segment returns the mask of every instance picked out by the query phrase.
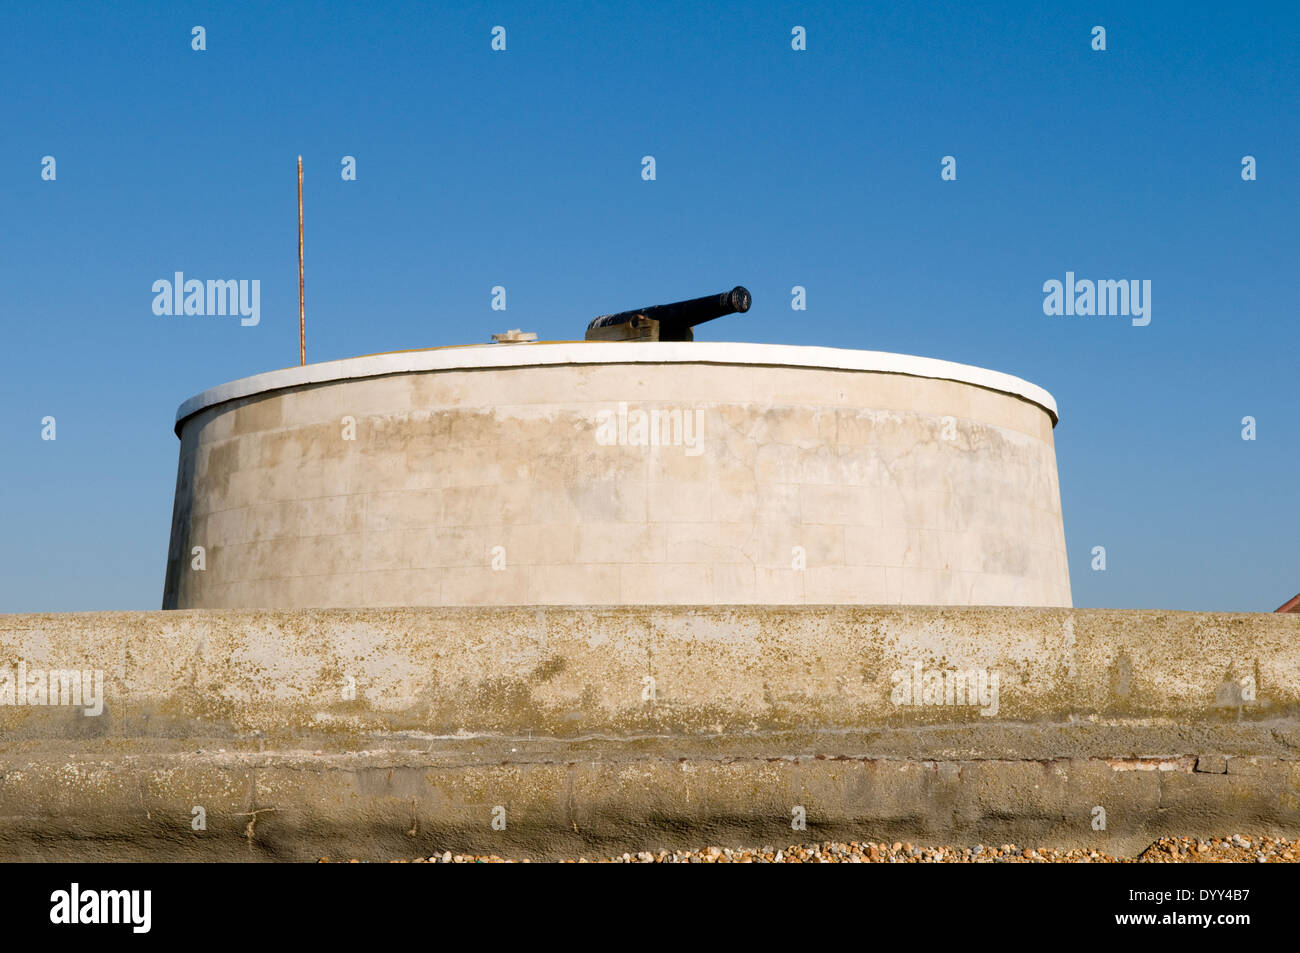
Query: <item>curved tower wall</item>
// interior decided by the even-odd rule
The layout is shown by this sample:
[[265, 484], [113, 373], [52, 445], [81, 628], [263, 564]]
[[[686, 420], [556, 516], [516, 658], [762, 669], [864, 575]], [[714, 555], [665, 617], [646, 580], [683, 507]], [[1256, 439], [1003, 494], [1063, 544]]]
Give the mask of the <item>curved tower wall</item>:
[[278, 371], [217, 387], [182, 404], [176, 425], [181, 445], [163, 608], [562, 604], [897, 604], [1070, 606], [1071, 602], [1053, 439], [1056, 407], [1047, 392], [1008, 375], [924, 358], [837, 349], [695, 342], [495, 345], [388, 354]]

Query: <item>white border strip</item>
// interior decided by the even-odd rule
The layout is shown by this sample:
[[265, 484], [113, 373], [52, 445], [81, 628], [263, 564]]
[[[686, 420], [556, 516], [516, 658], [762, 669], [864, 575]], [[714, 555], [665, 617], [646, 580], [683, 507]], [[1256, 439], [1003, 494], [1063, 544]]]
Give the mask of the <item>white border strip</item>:
[[796, 367], [883, 372], [966, 383], [1018, 396], [1047, 410], [1055, 426], [1059, 418], [1054, 397], [1038, 386], [1008, 374], [942, 360], [883, 352], [813, 346], [712, 342], [563, 342], [526, 344], [492, 344], [387, 353], [270, 371], [217, 386], [187, 399], [177, 410], [175, 430], [179, 434], [183, 420], [215, 404], [291, 387], [408, 372], [557, 365], [656, 363], [697, 363]]

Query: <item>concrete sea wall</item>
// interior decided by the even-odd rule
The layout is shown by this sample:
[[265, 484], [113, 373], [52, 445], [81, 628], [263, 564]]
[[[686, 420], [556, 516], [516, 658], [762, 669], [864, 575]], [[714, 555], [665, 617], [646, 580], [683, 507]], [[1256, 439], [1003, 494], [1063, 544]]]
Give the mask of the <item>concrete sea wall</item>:
[[[0, 858], [310, 859], [318, 856], [409, 857], [444, 849], [545, 857], [690, 845], [778, 843], [827, 838], [1092, 845], [1117, 853], [1139, 849], [1155, 837], [1246, 831], [1300, 836], [1300, 616], [1016, 608], [810, 606], [780, 607], [524, 607], [95, 613], [0, 616]], [[53, 670], [103, 674], [97, 715], [93, 674], [78, 706], [46, 690]]]

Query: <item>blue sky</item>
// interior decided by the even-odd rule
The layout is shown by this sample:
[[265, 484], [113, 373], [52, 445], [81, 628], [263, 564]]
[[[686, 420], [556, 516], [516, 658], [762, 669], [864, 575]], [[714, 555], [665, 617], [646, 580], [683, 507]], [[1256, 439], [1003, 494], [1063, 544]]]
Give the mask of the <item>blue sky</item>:
[[[306, 163], [309, 361], [387, 350], [487, 340], [491, 332], [518, 326], [551, 340], [576, 338], [593, 315], [747, 285], [755, 297], [751, 313], [702, 328], [698, 338], [851, 347], [931, 356], [1010, 372], [1048, 389], [1062, 410], [1056, 440], [1075, 605], [1267, 612], [1300, 590], [1300, 372], [1296, 306], [1300, 233], [1300, 8], [1295, 4], [1101, 3], [1073, 4], [971, 4], [421, 4], [5, 4], [1, 13], [0, 316], [0, 611], [157, 608], [161, 599], [178, 446], [172, 421], [180, 401], [217, 383], [297, 363], [295, 157]], [[153, 315], [151, 283], [180, 270], [189, 276], [261, 279], [261, 321]], [[1043, 315], [1043, 282], [1077, 276], [1152, 281], [1152, 321]], [[490, 288], [507, 287], [508, 313], [490, 311]], [[791, 286], [807, 287], [808, 311], [790, 310]], [[507, 52], [490, 51], [492, 26], [507, 27]], [[942, 156], [957, 157], [957, 181], [940, 181]], [[357, 181], [340, 179], [341, 156], [357, 157]], [[1094, 545], [1107, 547], [1107, 571], [1089, 569]], [[641, 180], [641, 156], [655, 155], [657, 180]], [[1242, 156], [1256, 156], [1258, 180], [1242, 181]], [[57, 441], [39, 439], [44, 416], [57, 418]], [[807, 28], [807, 51], [791, 50], [793, 26]], [[192, 26], [206, 27], [206, 51], [191, 50]], [[1257, 418], [1257, 440], [1241, 440], [1243, 416]], [[1091, 49], [1093, 26], [1106, 27], [1106, 51]], [[57, 179], [41, 180], [43, 156], [55, 156]]]

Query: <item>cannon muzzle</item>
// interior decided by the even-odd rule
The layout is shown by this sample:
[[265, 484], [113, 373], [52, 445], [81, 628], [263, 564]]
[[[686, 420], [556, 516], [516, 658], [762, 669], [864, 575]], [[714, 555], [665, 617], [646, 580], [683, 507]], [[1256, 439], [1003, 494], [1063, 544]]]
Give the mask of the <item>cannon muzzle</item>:
[[730, 291], [719, 294], [597, 317], [590, 322], [586, 334], [587, 341], [693, 341], [693, 326], [727, 315], [747, 312], [751, 304], [751, 294], [742, 286], [738, 286]]

